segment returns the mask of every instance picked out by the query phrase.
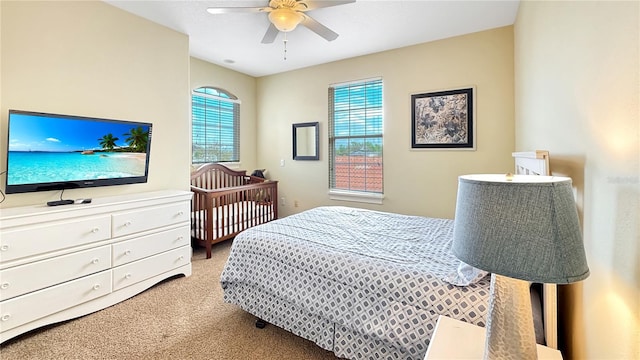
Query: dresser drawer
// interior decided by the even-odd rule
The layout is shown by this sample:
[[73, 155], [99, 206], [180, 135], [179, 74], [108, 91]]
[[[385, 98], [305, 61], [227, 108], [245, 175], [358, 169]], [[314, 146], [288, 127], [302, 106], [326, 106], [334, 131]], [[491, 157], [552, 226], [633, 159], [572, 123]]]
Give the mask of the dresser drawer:
[[121, 266], [113, 269], [113, 287], [114, 291], [136, 283], [173, 269], [190, 263], [191, 255], [191, 246], [183, 246], [183, 247], [172, 250]]
[[118, 266], [169, 250], [190, 244], [190, 239], [189, 226], [187, 225], [181, 227], [141, 237], [134, 239], [113, 244], [113, 267]]
[[0, 302], [0, 331], [5, 331], [49, 315], [72, 307], [96, 298], [109, 294], [111, 291], [111, 271], [104, 271], [99, 273], [68, 282], [4, 301]]
[[104, 240], [111, 238], [111, 219], [109, 215], [96, 217], [83, 217], [79, 219], [52, 222], [37, 226], [23, 226], [8, 230], [3, 230], [0, 234], [0, 258], [3, 263], [12, 260], [53, 251]]
[[190, 204], [186, 202], [176, 204], [140, 209], [134, 211], [122, 212], [112, 215], [112, 232], [114, 237], [126, 235], [183, 222], [188, 222], [190, 219]]
[[111, 247], [107, 245], [98, 248], [87, 250], [19, 266], [14, 267], [0, 271], [0, 300], [4, 300], [43, 288], [111, 268]]

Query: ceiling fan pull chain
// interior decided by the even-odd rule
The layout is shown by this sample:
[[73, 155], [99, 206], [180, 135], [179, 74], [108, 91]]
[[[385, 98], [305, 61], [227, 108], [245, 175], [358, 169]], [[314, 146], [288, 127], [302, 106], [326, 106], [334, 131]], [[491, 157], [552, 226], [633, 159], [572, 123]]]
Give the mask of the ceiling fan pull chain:
[[284, 36], [283, 42], [284, 46], [284, 59], [286, 62], [287, 58], [287, 36], [285, 31]]

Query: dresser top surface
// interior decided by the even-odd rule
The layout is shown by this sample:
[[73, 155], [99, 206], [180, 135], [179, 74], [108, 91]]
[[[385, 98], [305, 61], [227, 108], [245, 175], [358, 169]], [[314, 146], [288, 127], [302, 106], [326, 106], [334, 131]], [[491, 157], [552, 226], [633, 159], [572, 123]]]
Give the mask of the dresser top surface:
[[17, 220], [25, 217], [40, 216], [62, 216], [67, 217], [87, 215], [94, 213], [109, 211], [114, 208], [122, 206], [129, 206], [133, 203], [139, 202], [144, 207], [144, 203], [163, 202], [173, 200], [177, 201], [190, 199], [192, 195], [191, 191], [171, 190], [161, 190], [159, 191], [147, 192], [106, 197], [93, 198], [91, 203], [81, 204], [74, 204], [55, 206], [48, 206], [44, 204], [5, 208], [0, 209], [0, 228], [4, 227], [11, 220]]

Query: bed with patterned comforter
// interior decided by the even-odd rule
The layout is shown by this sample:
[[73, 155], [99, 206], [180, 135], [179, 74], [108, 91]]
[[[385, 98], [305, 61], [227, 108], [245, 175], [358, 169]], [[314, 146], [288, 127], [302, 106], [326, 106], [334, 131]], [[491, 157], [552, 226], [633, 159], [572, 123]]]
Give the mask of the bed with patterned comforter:
[[411, 216], [338, 206], [327, 206], [309, 210], [245, 230], [236, 237], [221, 277], [225, 300], [264, 320], [310, 340], [341, 357], [353, 359], [372, 358], [423, 359], [439, 314], [483, 326], [486, 317], [490, 280], [486, 273], [462, 263], [451, 254], [453, 220]]

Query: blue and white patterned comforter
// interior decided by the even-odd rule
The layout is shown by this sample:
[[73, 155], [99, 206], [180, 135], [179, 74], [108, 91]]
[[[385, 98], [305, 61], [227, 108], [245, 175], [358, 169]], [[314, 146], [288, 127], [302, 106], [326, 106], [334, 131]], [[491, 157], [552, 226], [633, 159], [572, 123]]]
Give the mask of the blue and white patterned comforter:
[[[247, 309], [247, 295], [230, 285], [238, 283], [241, 290], [258, 289], [270, 297], [250, 297], [252, 302], [271, 301], [266, 307], [278, 314], [288, 310], [278, 307], [294, 307], [379, 343], [387, 344], [403, 353], [403, 357], [421, 359], [425, 353], [438, 316], [445, 315], [482, 326], [486, 317], [490, 278], [487, 274], [460, 262], [451, 252], [453, 220], [409, 216], [347, 207], [331, 206], [317, 208], [248, 229], [236, 236], [220, 281], [225, 291], [225, 301], [242, 305]], [[342, 337], [318, 344], [333, 351], [333, 347], [341, 346], [340, 356], [355, 358], [361, 356], [350, 352], [349, 345], [337, 343], [350, 341], [350, 336]], [[314, 339], [303, 331], [296, 331], [301, 336]]]

